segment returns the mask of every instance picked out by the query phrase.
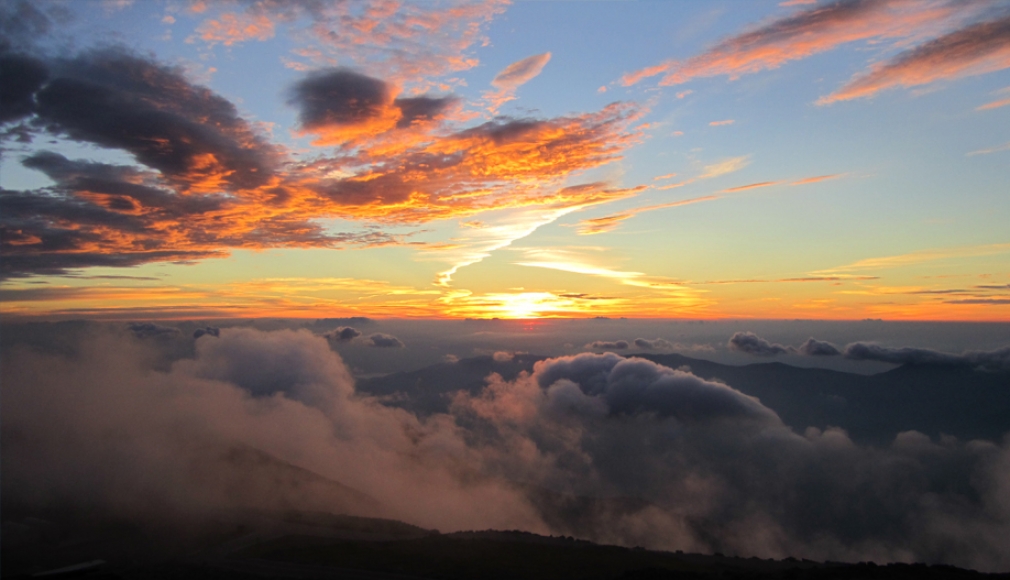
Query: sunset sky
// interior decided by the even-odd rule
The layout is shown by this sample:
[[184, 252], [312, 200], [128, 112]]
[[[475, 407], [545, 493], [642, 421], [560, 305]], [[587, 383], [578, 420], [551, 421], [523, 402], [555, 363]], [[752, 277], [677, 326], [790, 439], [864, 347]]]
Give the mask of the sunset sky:
[[1010, 320], [1010, 1], [739, 2], [344, 2], [312, 1], [168, 2], [2, 2], [0, 23], [2, 304], [4, 318], [180, 319], [234, 317], [518, 318], [561, 317]]

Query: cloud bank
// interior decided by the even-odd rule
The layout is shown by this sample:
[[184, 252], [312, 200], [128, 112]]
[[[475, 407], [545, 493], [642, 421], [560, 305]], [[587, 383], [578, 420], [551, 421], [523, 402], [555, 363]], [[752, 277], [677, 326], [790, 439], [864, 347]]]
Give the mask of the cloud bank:
[[[198, 518], [220, 508], [308, 509], [380, 515], [444, 530], [498, 528], [560, 533], [631, 546], [775, 557], [794, 556], [821, 560], [942, 562], [991, 571], [1010, 567], [1009, 449], [1004, 442], [931, 440], [916, 432], [903, 432], [887, 447], [859, 447], [840, 429], [793, 431], [769, 407], [727, 385], [641, 359], [590, 353], [543, 360], [510, 381], [492, 373], [481, 393], [455, 393], [449, 412], [422, 419], [356, 392], [348, 371], [324, 338], [305, 332], [223, 328], [216, 340], [197, 339], [193, 354], [157, 371], [148, 362], [160, 342], [134, 338], [131, 333], [87, 335], [70, 354], [45, 354], [20, 347], [3, 351], [3, 500], [30, 506], [75, 505], [136, 520]], [[607, 511], [591, 525], [553, 516], [527, 498], [536, 489], [593, 498], [637, 498], [625, 508]], [[317, 473], [309, 493], [297, 493], [265, 467], [281, 462]]]
[[962, 366], [993, 371], [1010, 371], [1010, 346], [990, 351], [966, 351], [959, 354], [914, 347], [889, 347], [870, 342], [853, 342], [841, 348], [829, 342], [821, 341], [811, 338], [798, 347], [772, 343], [750, 332], [738, 332], [733, 334], [728, 343], [730, 349], [757, 356], [774, 356], [784, 354], [794, 354], [812, 356], [840, 356], [852, 360], [862, 360], [883, 362], [901, 365], [935, 365]]

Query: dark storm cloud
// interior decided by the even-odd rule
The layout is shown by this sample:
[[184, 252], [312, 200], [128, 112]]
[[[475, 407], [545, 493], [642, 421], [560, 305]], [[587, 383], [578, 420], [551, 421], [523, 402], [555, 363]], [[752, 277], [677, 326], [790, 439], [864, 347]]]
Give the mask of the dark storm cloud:
[[412, 192], [412, 185], [404, 180], [402, 175], [394, 173], [382, 175], [370, 180], [356, 180], [346, 179], [322, 184], [314, 189], [323, 197], [336, 203], [351, 205], [379, 202], [386, 204], [393, 204], [408, 199]]
[[779, 344], [772, 343], [762, 338], [751, 332], [737, 332], [732, 335], [728, 342], [728, 346], [731, 350], [735, 350], [757, 356], [774, 356], [790, 352], [790, 348]]
[[[19, 276], [34, 274], [64, 274], [70, 269], [92, 266], [130, 266], [152, 261], [193, 259], [213, 255], [214, 251], [199, 251], [163, 248], [163, 243], [158, 237], [149, 235], [148, 222], [113, 206], [105, 207], [77, 197], [71, 192], [58, 186], [43, 193], [0, 189], [0, 277]], [[126, 234], [135, 240], [126, 247], [121, 247], [114, 253], [101, 248], [112, 231]]]
[[292, 90], [289, 103], [299, 108], [299, 120], [303, 129], [311, 130], [334, 126], [361, 124], [381, 115], [390, 102], [390, 90], [385, 82], [347, 69], [333, 69], [318, 72], [296, 83]]
[[397, 337], [382, 333], [376, 333], [369, 336], [368, 340], [368, 344], [374, 347], [397, 348], [403, 348], [405, 345]]
[[0, 3], [0, 52], [7, 50], [19, 50], [30, 46], [51, 32], [55, 21], [66, 21], [70, 19], [69, 11], [58, 4], [45, 4], [28, 0], [8, 0]]
[[[51, 235], [46, 232], [45, 240], [61, 247], [60, 251], [49, 253], [23, 253], [16, 255], [0, 255], [0, 279], [22, 277], [36, 275], [65, 275], [70, 271], [92, 267], [131, 267], [153, 262], [181, 262], [218, 257], [222, 254], [216, 251], [167, 251], [119, 252], [114, 254], [92, 253], [67, 253], [62, 249], [72, 244], [63, 245], [62, 240], [52, 239], [61, 236], [61, 231]], [[0, 239], [18, 235], [18, 232], [10, 233], [0, 229]], [[80, 240], [70, 240], [75, 243]]]
[[126, 326], [137, 338], [145, 339], [146, 338], [170, 338], [179, 336], [181, 332], [178, 328], [159, 325], [150, 322], [144, 323], [131, 323]]
[[397, 123], [397, 128], [405, 128], [418, 121], [427, 121], [432, 119], [460, 100], [453, 96], [437, 97], [419, 96], [421, 97], [400, 98], [394, 99], [394, 105], [400, 109], [402, 116]]
[[528, 135], [533, 134], [545, 127], [547, 122], [533, 119], [503, 119], [494, 120], [464, 131], [459, 134], [461, 137], [468, 138], [476, 137], [489, 139], [499, 146], [523, 140]]
[[[127, 166], [68, 159], [57, 153], [38, 151], [21, 161], [25, 167], [45, 173], [56, 184], [30, 191], [0, 191], [0, 240], [2, 244], [2, 277], [68, 273], [70, 269], [98, 266], [130, 266], [155, 261], [191, 260], [225, 255], [230, 248], [299, 247], [375, 246], [402, 243], [402, 237], [373, 229], [354, 233], [330, 233], [312, 219], [328, 212], [320, 207], [338, 198], [340, 203], [373, 203], [377, 200], [401, 201], [410, 191], [398, 177], [376, 179], [370, 185], [356, 185], [352, 179], [318, 196], [314, 203], [294, 203], [315, 195], [284, 181], [292, 176], [281, 171], [284, 149], [271, 144], [252, 125], [241, 118], [232, 103], [208, 89], [190, 82], [181, 68], [165, 65], [119, 48], [86, 51], [73, 56], [52, 59], [26, 48], [24, 53], [0, 50], [0, 96], [3, 100], [4, 137], [25, 140], [44, 133], [130, 153], [140, 165]], [[420, 116], [436, 104], [414, 103]], [[10, 13], [14, 4], [4, 4], [5, 13]]]
[[624, 350], [629, 348], [629, 343], [625, 340], [611, 341], [597, 340], [590, 343], [586, 344], [584, 348], [596, 350]]
[[77, 160], [70, 160], [60, 154], [42, 151], [22, 160], [23, 166], [43, 172], [54, 181], [63, 192], [77, 196], [83, 192], [106, 195], [108, 208], [116, 210], [155, 210], [160, 218], [177, 218], [219, 210], [227, 206], [227, 198], [222, 195], [182, 195], [170, 190], [136, 183], [145, 176], [143, 172], [131, 167]]
[[[226, 205], [225, 197], [217, 195], [181, 195], [171, 190], [144, 184], [153, 176], [137, 168], [82, 161], [71, 161], [59, 154], [43, 151], [22, 160], [24, 167], [41, 171], [55, 182], [54, 186], [32, 191], [0, 190], [0, 246], [3, 252], [1, 277], [35, 274], [64, 274], [69, 269], [91, 266], [128, 266], [153, 261], [176, 260], [208, 257], [217, 253], [213, 248], [167, 248], [165, 230], [182, 221], [190, 231], [199, 229], [197, 217], [222, 209]], [[203, 240], [215, 237], [204, 231]]]
[[640, 349], [651, 350], [672, 350], [675, 346], [670, 342], [661, 338], [651, 339], [638, 338], [633, 341], [634, 346]]
[[248, 123], [239, 117], [234, 105], [207, 89], [190, 83], [179, 68], [166, 66], [119, 49], [106, 49], [82, 53], [78, 57], [50, 62], [51, 79], [35, 93], [37, 123], [53, 133], [67, 136], [71, 139], [123, 150], [135, 156], [139, 162], [159, 171], [168, 179], [181, 187], [205, 188], [211, 182], [233, 188], [247, 188], [262, 185], [270, 178], [276, 161], [276, 150], [252, 130]]
[[795, 350], [800, 354], [811, 356], [835, 356], [841, 354], [839, 349], [830, 342], [820, 341], [810, 337], [809, 339]]
[[[43, 241], [40, 249], [69, 249], [68, 240], [74, 238], [89, 241], [97, 238], [100, 234], [93, 232], [89, 226], [113, 228], [138, 234], [144, 231], [145, 221], [135, 216], [104, 207], [59, 191], [52, 191], [50, 195], [40, 195], [35, 192], [14, 191], [2, 189], [0, 193], [0, 208], [3, 214], [0, 221], [5, 230], [17, 230], [24, 234], [39, 234]], [[54, 236], [51, 243], [45, 243], [46, 238], [41, 236], [46, 232], [58, 232], [63, 235]]]
[[35, 109], [34, 95], [47, 79], [49, 74], [48, 67], [40, 60], [29, 56], [17, 54], [4, 54], [0, 48], [0, 124], [16, 120], [31, 115]]
[[329, 340], [340, 342], [348, 342], [358, 337], [362, 334], [359, 330], [349, 326], [340, 326], [334, 330], [326, 333], [323, 336]]

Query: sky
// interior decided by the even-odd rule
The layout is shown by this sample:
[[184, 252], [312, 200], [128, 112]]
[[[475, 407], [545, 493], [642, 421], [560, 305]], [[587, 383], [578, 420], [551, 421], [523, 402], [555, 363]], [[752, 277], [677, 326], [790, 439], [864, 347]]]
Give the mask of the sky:
[[749, 2], [438, 2], [122, 1], [36, 2], [0, 2], [0, 234], [0, 312], [6, 318], [157, 320], [237, 317], [506, 318], [576, 317], [1009, 321], [1010, 300], [1010, 3], [997, 1]]

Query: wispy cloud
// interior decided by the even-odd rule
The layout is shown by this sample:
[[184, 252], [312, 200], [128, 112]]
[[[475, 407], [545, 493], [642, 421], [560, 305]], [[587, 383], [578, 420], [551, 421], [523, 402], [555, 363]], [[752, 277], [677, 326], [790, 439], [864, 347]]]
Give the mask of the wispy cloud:
[[839, 178], [843, 176], [843, 174], [831, 174], [827, 175], [824, 175], [800, 179], [792, 182], [788, 185], [802, 185], [820, 182], [822, 181], [831, 180]]
[[735, 123], [735, 119], [728, 119], [724, 120], [714, 121], [709, 122], [709, 126], [717, 127], [718, 126], [726, 126], [731, 125]]
[[683, 61], [670, 60], [623, 76], [620, 82], [627, 87], [647, 78], [663, 74], [660, 85], [675, 85], [700, 77], [724, 76], [735, 79], [743, 75], [780, 67], [786, 63], [833, 49], [841, 45], [861, 40], [906, 38], [949, 17], [957, 9], [953, 6], [934, 2], [875, 1], [843, 1], [809, 8], [772, 21], [756, 29], [733, 36], [720, 42], [706, 52]]
[[696, 179], [709, 179], [736, 172], [744, 168], [750, 164], [750, 156], [741, 156], [725, 159], [716, 163], [704, 166], [702, 173]]
[[[623, 222], [641, 213], [719, 199], [723, 197], [717, 193], [688, 199], [660, 204], [638, 207], [601, 217], [581, 220], [577, 225], [577, 232], [581, 235], [591, 235], [609, 232], [615, 229]], [[747, 157], [737, 157], [716, 164], [705, 166], [703, 174], [699, 177], [670, 185], [653, 187], [657, 190], [665, 190], [684, 186], [704, 177], [714, 177], [735, 171], [745, 166], [749, 162]], [[720, 194], [735, 193], [783, 184], [785, 181], [765, 181], [723, 189]], [[794, 181], [789, 185], [800, 185], [838, 178], [841, 174], [835, 174], [807, 178]], [[664, 179], [676, 174], [656, 177], [655, 179]]]
[[651, 276], [642, 272], [618, 270], [596, 265], [577, 255], [562, 251], [552, 250], [530, 249], [526, 251], [529, 259], [513, 262], [517, 265], [538, 268], [542, 268], [609, 279], [624, 285], [650, 290], [679, 305], [686, 307], [699, 307], [710, 304], [710, 300], [703, 298], [704, 290], [689, 287], [678, 280], [660, 276]]
[[975, 108], [976, 111], [985, 111], [994, 109], [999, 108], [1010, 105], [1010, 98], [1007, 98], [987, 103]]
[[1010, 142], [1003, 145], [990, 148], [977, 150], [966, 153], [965, 155], [969, 157], [973, 156], [982, 155], [1005, 151], [1010, 150]]
[[435, 259], [452, 263], [450, 268], [438, 273], [436, 284], [445, 287], [450, 285], [453, 277], [460, 269], [480, 262], [496, 251], [508, 247], [514, 242], [528, 236], [541, 227], [551, 223], [570, 213], [593, 206], [637, 195], [644, 187], [621, 189], [611, 189], [602, 184], [596, 183], [562, 189], [553, 204], [540, 204], [534, 207], [505, 212], [499, 216], [489, 216], [493, 221], [478, 229], [470, 229], [454, 240], [454, 244], [447, 248], [432, 248], [427, 250]]
[[976, 23], [937, 38], [901, 53], [889, 60], [872, 68], [870, 72], [859, 75], [837, 91], [818, 100], [821, 105], [852, 99], [869, 97], [882, 90], [895, 87], [911, 87], [928, 84], [939, 81], [983, 74], [1010, 68], [1010, 15], [998, 19]]
[[[620, 83], [628, 87], [648, 78], [662, 75], [659, 85], [676, 85], [701, 77], [725, 76], [732, 80], [744, 75], [777, 68], [788, 62], [798, 60], [854, 42], [865, 41], [887, 48], [905, 48], [897, 55], [872, 66], [838, 90], [819, 99], [817, 103], [823, 105], [845, 100], [869, 97], [882, 90], [895, 87], [912, 87], [1002, 70], [1010, 67], [1010, 15], [987, 9], [986, 3], [914, 2], [899, 0], [846, 0], [810, 6], [748, 31], [727, 38], [703, 53], [684, 60], [671, 60], [624, 75]], [[789, 6], [814, 3], [795, 0], [780, 5]], [[911, 48], [906, 47], [925, 38], [930, 39]]]
[[815, 272], [815, 274], [831, 275], [835, 273], [896, 268], [909, 266], [933, 261], [991, 255], [995, 255], [1010, 252], [1010, 243], [1005, 243], [942, 249], [926, 250], [891, 256], [864, 259], [850, 264]]
[[494, 113], [505, 103], [515, 99], [515, 93], [517, 89], [539, 75], [546, 64], [550, 61], [551, 53], [547, 53], [531, 56], [511, 64], [496, 75], [490, 84], [497, 89], [497, 91], [485, 93], [484, 97], [489, 103], [489, 110]]
[[621, 222], [642, 213], [663, 209], [693, 204], [718, 199], [718, 195], [708, 195], [695, 198], [635, 208], [623, 212], [602, 217], [581, 220], [577, 225], [579, 235], [590, 235], [608, 232], [616, 228]]
[[724, 193], [730, 193], [749, 190], [759, 188], [767, 187], [777, 185], [783, 182], [778, 181], [766, 181], [740, 186], [734, 187], [723, 190]]

